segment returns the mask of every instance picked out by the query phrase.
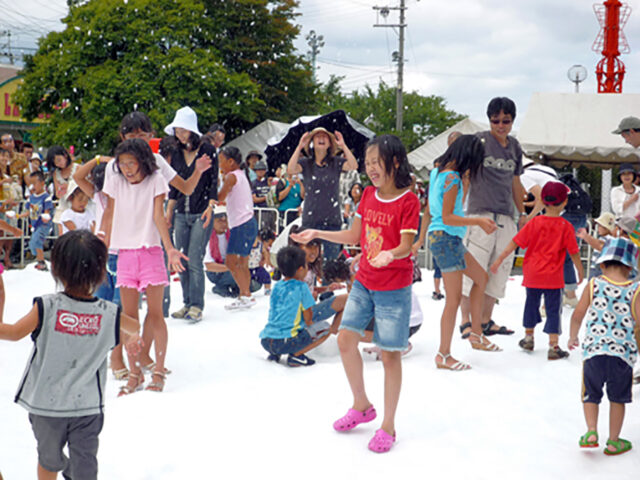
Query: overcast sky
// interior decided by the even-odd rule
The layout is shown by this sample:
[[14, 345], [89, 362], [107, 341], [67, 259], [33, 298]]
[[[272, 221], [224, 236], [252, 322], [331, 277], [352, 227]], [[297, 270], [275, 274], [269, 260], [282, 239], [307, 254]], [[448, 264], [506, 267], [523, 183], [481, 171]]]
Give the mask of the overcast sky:
[[[589, 74], [580, 87], [581, 92], [596, 92], [595, 66], [602, 56], [591, 49], [600, 28], [592, 7], [593, 0], [406, 0], [406, 4], [405, 91], [415, 90], [425, 95], [435, 94], [445, 98], [449, 107], [476, 120], [485, 121], [486, 104], [493, 96], [508, 96], [516, 101], [520, 121], [526, 110], [532, 93], [540, 91], [553, 92], [574, 92], [574, 86], [567, 78], [567, 71], [574, 63], [585, 66]], [[374, 23], [384, 23], [385, 19], [377, 16], [372, 6], [399, 6], [399, 0], [378, 1], [356, 0], [301, 0], [299, 23], [302, 27], [302, 34], [296, 44], [302, 53], [309, 49], [304, 37], [311, 30], [324, 37], [325, 44], [319, 53], [317, 74], [320, 81], [326, 81], [331, 73], [344, 76], [343, 90], [361, 89], [366, 83], [375, 87], [380, 79], [394, 86], [397, 76], [395, 64], [391, 60], [392, 52], [398, 49], [398, 32], [392, 28], [374, 28]], [[66, 10], [66, 0], [0, 0], [0, 30], [12, 30], [12, 46], [35, 47], [36, 32], [62, 28], [58, 20]], [[632, 52], [619, 57], [625, 63], [627, 72], [623, 85], [623, 92], [640, 94], [640, 0], [626, 0], [633, 10], [624, 31]], [[391, 11], [386, 20], [389, 24], [398, 23], [398, 11]], [[6, 43], [6, 37], [1, 37], [0, 45]]]

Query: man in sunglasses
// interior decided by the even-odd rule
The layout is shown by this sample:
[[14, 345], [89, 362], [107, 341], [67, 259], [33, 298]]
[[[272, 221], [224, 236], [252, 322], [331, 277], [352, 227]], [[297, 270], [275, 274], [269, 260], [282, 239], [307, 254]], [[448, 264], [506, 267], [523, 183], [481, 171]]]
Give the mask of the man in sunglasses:
[[[496, 300], [505, 296], [506, 283], [510, 274], [513, 258], [513, 254], [503, 263], [495, 275], [490, 272], [489, 267], [506, 247], [526, 220], [523, 202], [524, 192], [519, 177], [522, 172], [522, 150], [519, 142], [510, 134], [516, 115], [516, 105], [511, 99], [504, 97], [496, 97], [489, 102], [487, 113], [490, 123], [490, 130], [477, 134], [484, 144], [485, 154], [482, 171], [471, 181], [468, 197], [467, 216], [492, 217], [498, 226], [497, 230], [491, 234], [487, 234], [479, 227], [469, 227], [464, 242], [467, 249], [489, 274], [489, 281], [485, 290], [482, 322], [484, 335], [503, 334], [507, 335], [514, 334], [513, 330], [495, 324], [491, 317]], [[461, 304], [462, 320], [461, 331], [464, 339], [471, 330], [469, 296], [472, 283], [471, 279], [465, 276], [463, 282], [463, 296]], [[517, 208], [518, 224], [514, 220], [514, 202]]]
[[617, 129], [612, 132], [614, 134], [619, 134], [624, 138], [625, 142], [631, 145], [635, 148], [640, 148], [640, 119], [636, 117], [630, 116], [621, 120], [619, 125]]

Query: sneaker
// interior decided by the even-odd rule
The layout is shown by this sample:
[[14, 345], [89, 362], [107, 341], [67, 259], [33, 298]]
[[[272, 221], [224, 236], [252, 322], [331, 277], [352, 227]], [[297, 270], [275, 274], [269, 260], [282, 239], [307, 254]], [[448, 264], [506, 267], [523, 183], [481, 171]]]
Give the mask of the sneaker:
[[312, 359], [303, 354], [296, 356], [290, 353], [287, 358], [287, 365], [291, 367], [310, 366], [316, 364], [315, 360]]
[[171, 317], [177, 319], [185, 319], [187, 314], [189, 310], [189, 307], [185, 306], [182, 307], [182, 308], [175, 312], [171, 314]]
[[36, 265], [35, 266], [36, 269], [42, 271], [47, 271], [49, 270], [47, 266], [45, 261], [38, 261]]
[[558, 345], [554, 345], [549, 348], [548, 353], [548, 360], [555, 360], [559, 359], [566, 358], [569, 356], [569, 352], [562, 350]]
[[444, 295], [442, 293], [436, 292], [434, 291], [432, 295], [432, 299], [435, 300], [440, 300], [444, 298]]
[[237, 310], [248, 309], [255, 306], [256, 302], [255, 298], [251, 297], [246, 297], [240, 296], [239, 298], [230, 304], [223, 306], [227, 310]]
[[198, 307], [194, 306], [190, 307], [184, 318], [192, 323], [197, 323], [201, 321], [202, 319], [202, 311], [203, 310]]
[[267, 359], [268, 361], [272, 361], [274, 362], [279, 363], [280, 359], [280, 355], [274, 354], [269, 354], [269, 355]]
[[523, 349], [527, 351], [533, 351], [534, 349], [534, 337], [530, 335], [526, 335], [524, 338], [519, 341], [519, 346]]

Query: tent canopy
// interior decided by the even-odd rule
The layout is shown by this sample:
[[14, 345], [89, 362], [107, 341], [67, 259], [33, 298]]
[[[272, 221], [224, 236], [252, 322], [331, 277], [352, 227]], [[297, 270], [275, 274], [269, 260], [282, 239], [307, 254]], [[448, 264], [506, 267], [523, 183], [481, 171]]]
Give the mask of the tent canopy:
[[636, 162], [640, 153], [625, 143], [621, 136], [611, 133], [618, 125], [623, 117], [640, 115], [640, 94], [534, 93], [518, 134], [518, 139], [525, 153], [533, 159], [558, 167], [569, 165], [574, 167], [579, 165], [609, 167], [624, 162]]
[[233, 146], [239, 149], [243, 155], [243, 157], [247, 155], [249, 151], [255, 150], [261, 152], [263, 155], [267, 145], [268, 139], [288, 128], [289, 124], [272, 120], [265, 120], [242, 135], [225, 144], [228, 146]]
[[448, 136], [454, 131], [458, 131], [463, 134], [474, 134], [481, 131], [489, 130], [489, 125], [471, 120], [467, 117], [462, 120], [432, 139], [422, 145], [408, 154], [409, 163], [413, 166], [418, 176], [424, 180], [428, 180], [429, 172], [433, 167], [434, 161], [445, 152], [448, 146], [447, 143]]

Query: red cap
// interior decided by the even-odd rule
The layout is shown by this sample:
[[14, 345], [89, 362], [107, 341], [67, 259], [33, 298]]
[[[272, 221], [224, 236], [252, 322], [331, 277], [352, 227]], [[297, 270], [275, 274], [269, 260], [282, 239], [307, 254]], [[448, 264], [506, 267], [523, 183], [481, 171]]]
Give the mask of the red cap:
[[563, 183], [554, 181], [551, 181], [546, 183], [542, 189], [541, 194], [542, 200], [545, 205], [559, 205], [564, 202], [567, 198], [569, 192], [569, 188]]

